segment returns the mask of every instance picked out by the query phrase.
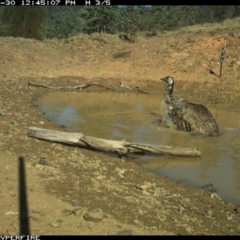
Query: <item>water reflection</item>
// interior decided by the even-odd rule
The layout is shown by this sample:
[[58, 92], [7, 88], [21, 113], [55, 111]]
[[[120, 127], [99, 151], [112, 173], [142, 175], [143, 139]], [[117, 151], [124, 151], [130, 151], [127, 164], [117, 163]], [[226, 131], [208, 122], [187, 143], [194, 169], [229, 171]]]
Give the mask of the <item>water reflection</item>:
[[203, 137], [160, 127], [157, 120], [160, 115], [159, 111], [161, 100], [159, 95], [129, 94], [120, 94], [113, 92], [100, 93], [74, 92], [64, 93], [51, 93], [38, 100], [39, 109], [44, 112], [49, 119], [58, 124], [65, 126], [66, 131], [71, 132], [81, 132], [87, 135], [97, 137], [115, 140], [120, 140], [125, 139], [130, 142], [171, 145], [178, 147], [195, 147], [201, 151], [202, 155], [202, 159], [184, 158], [169, 159], [165, 157], [154, 157], [144, 156], [136, 158], [136, 162], [144, 167], [157, 173], [192, 186], [200, 187], [209, 183], [213, 183], [217, 190], [218, 194], [228, 201], [240, 204], [240, 160], [239, 139], [240, 133], [239, 126], [239, 116], [234, 112], [217, 109], [210, 109], [213, 115], [216, 119], [219, 125], [221, 133], [218, 138]]

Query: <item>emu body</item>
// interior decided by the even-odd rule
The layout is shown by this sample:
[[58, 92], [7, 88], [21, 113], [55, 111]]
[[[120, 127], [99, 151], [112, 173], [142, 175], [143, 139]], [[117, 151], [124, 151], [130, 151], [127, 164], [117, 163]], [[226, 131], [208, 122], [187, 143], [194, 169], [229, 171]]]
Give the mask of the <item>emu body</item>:
[[160, 79], [168, 83], [168, 85], [164, 92], [164, 100], [161, 105], [162, 120], [162, 124], [168, 127], [172, 127], [178, 130], [183, 131], [192, 132], [208, 136], [219, 136], [219, 129], [217, 124], [215, 120], [209, 110], [203, 105], [199, 104], [191, 103], [182, 98], [173, 96], [174, 81], [172, 77], [168, 76]]

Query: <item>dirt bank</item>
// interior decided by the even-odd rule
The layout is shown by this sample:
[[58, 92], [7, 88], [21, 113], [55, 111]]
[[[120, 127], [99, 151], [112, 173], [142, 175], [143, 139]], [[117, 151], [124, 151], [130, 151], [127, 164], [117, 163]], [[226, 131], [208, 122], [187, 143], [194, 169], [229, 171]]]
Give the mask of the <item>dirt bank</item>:
[[[31, 234], [120, 234], [124, 235], [137, 234], [240, 234], [239, 207], [223, 202], [217, 195], [207, 191], [183, 186], [179, 183], [146, 171], [127, 159], [116, 158], [87, 150], [31, 139], [26, 136], [28, 127], [33, 126], [59, 130], [59, 126], [52, 125], [32, 104], [35, 98], [53, 90], [29, 87], [28, 80], [56, 86], [71, 86], [86, 82], [87, 79], [95, 75], [102, 75], [118, 85], [121, 76], [126, 84], [139, 86], [151, 93], [156, 92], [162, 93], [164, 85], [157, 80], [164, 75], [172, 75], [176, 80], [176, 91], [191, 100], [196, 97], [209, 106], [218, 104], [219, 108], [231, 108], [235, 111], [239, 111], [240, 93], [239, 77], [240, 63], [240, 52], [237, 47], [240, 42], [240, 34], [236, 32], [232, 36], [228, 32], [213, 36], [187, 33], [176, 36], [161, 36], [131, 44], [123, 43], [118, 40], [112, 43], [107, 35], [107, 42], [99, 41], [103, 36], [93, 39], [72, 38], [67, 41], [52, 41], [40, 42], [26, 39], [0, 38], [0, 83], [0, 150], [1, 196], [0, 207], [0, 234], [19, 234], [21, 229], [19, 223], [19, 177], [18, 172], [20, 156], [24, 159], [26, 174], [28, 205], [28, 218]], [[220, 80], [216, 75], [210, 74], [209, 70], [219, 74], [219, 56], [222, 45], [228, 45], [226, 49], [228, 56], [223, 69], [223, 76]], [[119, 52], [131, 52], [124, 57], [115, 59], [112, 55]]]

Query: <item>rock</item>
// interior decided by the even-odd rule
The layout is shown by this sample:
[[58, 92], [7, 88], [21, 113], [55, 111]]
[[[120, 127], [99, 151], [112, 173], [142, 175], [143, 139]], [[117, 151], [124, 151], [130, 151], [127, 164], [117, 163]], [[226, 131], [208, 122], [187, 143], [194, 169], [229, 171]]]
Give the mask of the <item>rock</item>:
[[60, 226], [60, 224], [58, 223], [52, 223], [51, 226], [55, 228], [61, 227]]
[[152, 195], [150, 193], [145, 190], [143, 190], [142, 193], [142, 195], [148, 196]]
[[77, 207], [75, 206], [79, 206], [79, 202], [77, 201], [73, 201], [72, 204], [72, 206]]
[[149, 188], [156, 185], [155, 183], [153, 184], [149, 182], [144, 182], [144, 185], [148, 186], [146, 187]]
[[137, 186], [136, 184], [136, 188], [142, 190], [144, 190], [148, 188], [148, 186], [146, 185], [142, 185], [138, 184]]
[[63, 210], [62, 213], [64, 216], [67, 216], [72, 214], [73, 212], [69, 210]]
[[74, 214], [75, 215], [77, 216], [81, 214], [83, 210], [82, 208], [77, 208], [72, 211]]
[[136, 219], [134, 219], [134, 223], [137, 224], [139, 224], [139, 221]]
[[201, 187], [201, 188], [210, 192], [216, 192], [217, 191], [213, 184], [211, 183], [206, 185], [205, 185]]
[[211, 198], [215, 198], [214, 197], [220, 200], [221, 200], [220, 195], [219, 197], [216, 193], [212, 193], [211, 196]]
[[125, 177], [120, 173], [118, 173], [119, 177], [122, 179]]
[[233, 220], [233, 215], [232, 214], [228, 214], [227, 216], [227, 220], [230, 220], [228, 221]]
[[6, 117], [6, 114], [2, 112], [0, 112], [0, 116], [4, 117], [5, 115]]
[[187, 227], [186, 230], [188, 233], [192, 233], [193, 232], [193, 228], [189, 227]]
[[182, 206], [180, 204], [178, 209], [181, 214], [182, 214], [184, 210], [187, 210]]
[[96, 179], [101, 180], [106, 179], [106, 176], [102, 175], [99, 175], [99, 177], [98, 175]]
[[9, 212], [7, 212], [3, 215], [18, 215], [20, 213], [11, 211]]
[[45, 124], [44, 121], [40, 121], [39, 123], [40, 125], [44, 125]]
[[15, 192], [11, 192], [10, 190], [9, 194], [14, 197], [16, 196], [16, 193]]
[[211, 209], [207, 211], [207, 217], [212, 217], [212, 215], [213, 211]]
[[53, 167], [53, 165], [44, 159], [40, 159], [38, 163], [38, 164], [46, 166]]
[[87, 221], [99, 222], [103, 220], [106, 216], [102, 211], [97, 210], [93, 210], [93, 211], [88, 212], [84, 215], [84, 219]]

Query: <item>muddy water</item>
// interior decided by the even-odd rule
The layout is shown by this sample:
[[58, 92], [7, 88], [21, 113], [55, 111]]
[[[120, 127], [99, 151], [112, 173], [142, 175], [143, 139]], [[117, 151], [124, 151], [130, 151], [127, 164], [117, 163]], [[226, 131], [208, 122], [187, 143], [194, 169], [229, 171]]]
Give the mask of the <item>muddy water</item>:
[[216, 119], [220, 127], [221, 135], [217, 138], [211, 138], [199, 136], [195, 136], [190, 134], [160, 127], [158, 121], [160, 114], [159, 108], [162, 100], [159, 95], [131, 94], [121, 94], [113, 92], [98, 93], [78, 92], [67, 92], [65, 93], [51, 93], [38, 100], [39, 109], [52, 121], [59, 125], [64, 125], [66, 132], [81, 132], [86, 135], [109, 139], [120, 140], [125, 139], [130, 142], [172, 145], [176, 147], [195, 147], [201, 151], [202, 155], [201, 159], [185, 158], [170, 159], [163, 157], [137, 156], [134, 161], [146, 168], [158, 174], [163, 175], [191, 186], [200, 187], [207, 184], [212, 183], [216, 189], [218, 194], [225, 200], [240, 205], [240, 115], [234, 112], [218, 109], [209, 109]]

